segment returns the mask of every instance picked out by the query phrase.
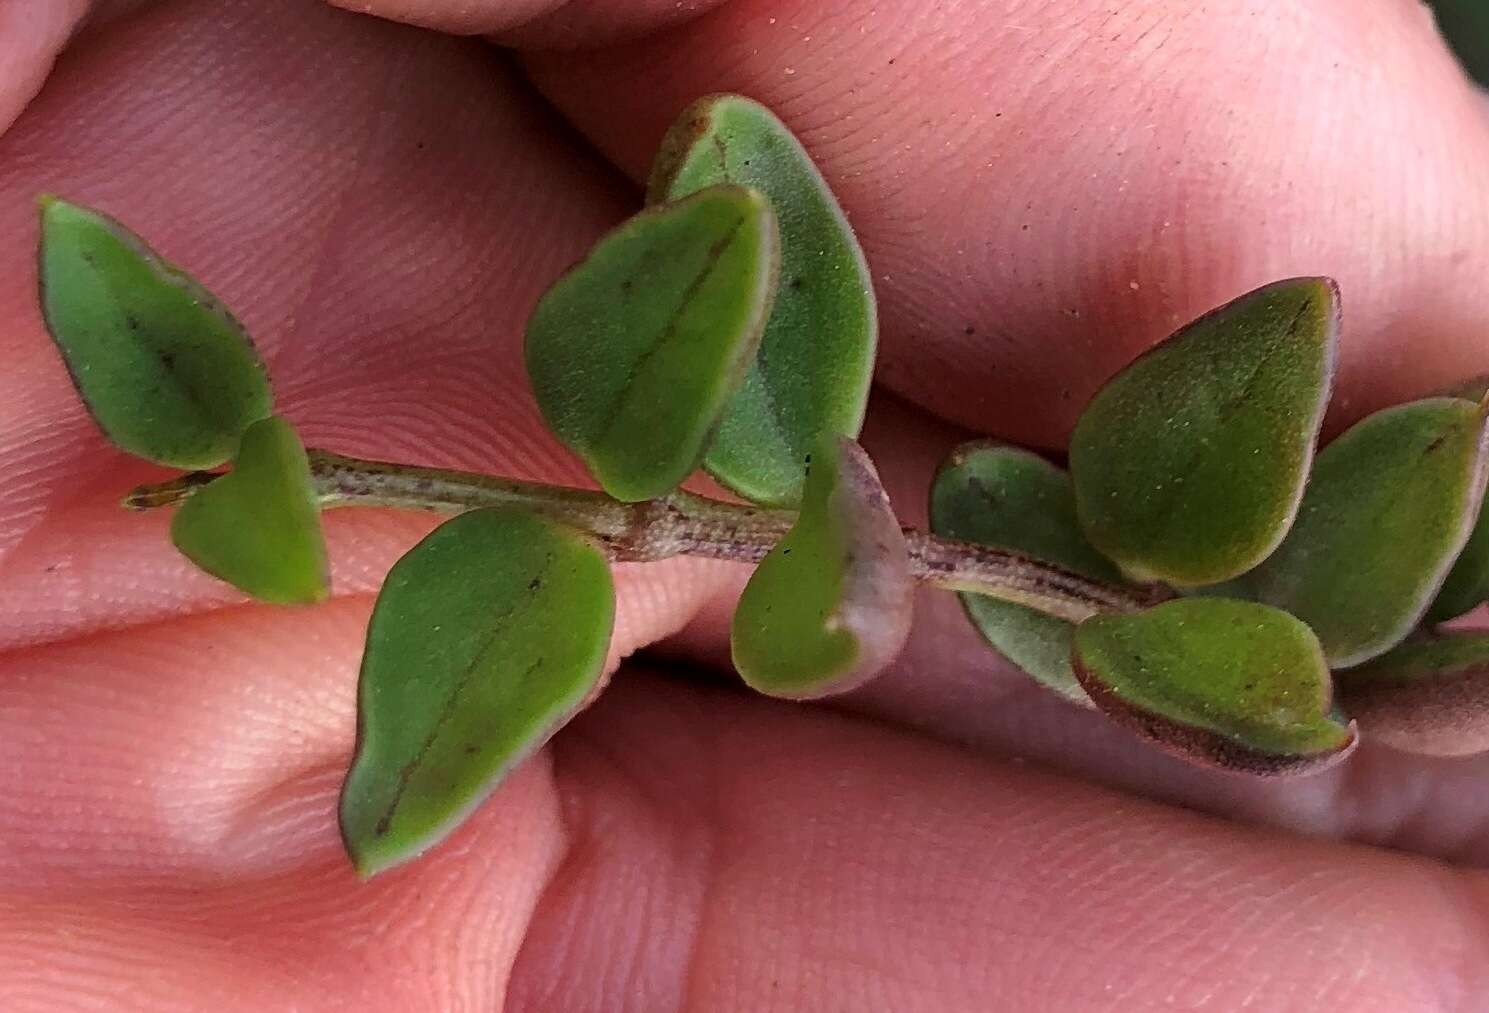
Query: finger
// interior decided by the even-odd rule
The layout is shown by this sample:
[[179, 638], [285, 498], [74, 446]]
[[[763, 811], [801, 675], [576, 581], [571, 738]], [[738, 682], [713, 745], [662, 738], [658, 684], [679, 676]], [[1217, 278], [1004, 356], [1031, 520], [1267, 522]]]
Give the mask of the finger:
[[4, 132], [40, 89], [54, 61], [81, 20], [88, 6], [87, 0], [58, 0], [44, 4], [9, 4], [0, 10], [0, 135]]
[[325, 605], [314, 616], [254, 606], [159, 627], [7, 654], [0, 661], [0, 760], [8, 774], [0, 791], [0, 1006], [8, 1010], [53, 1010], [96, 1006], [188, 1010], [216, 1003], [229, 1010], [341, 1007], [408, 1009], [494, 1008], [537, 897], [561, 853], [563, 827], [544, 761], [535, 760], [509, 779], [488, 808], [489, 817], [415, 875], [358, 883], [336, 840], [335, 799], [351, 745], [355, 670], [368, 601]]
[[523, 1009], [614, 1008], [616, 982], [631, 990], [633, 1008], [848, 1009], [869, 1001], [893, 1009], [1132, 1009], [1152, 1005], [1278, 1008], [1469, 1008], [1486, 982], [1485, 880], [1377, 852], [1264, 835], [1117, 797], [1029, 770], [990, 764], [854, 722], [709, 694], [624, 687], [556, 744], [555, 774], [572, 799], [565, 812], [571, 848], [541, 902], [515, 970], [513, 1001]]
[[612, 42], [686, 21], [720, 4], [725, 0], [516, 0], [356, 0], [329, 0], [334, 6], [442, 31], [461, 34], [501, 34], [510, 40], [547, 48], [563, 48]]
[[[497, 793], [466, 827], [424, 861], [362, 885], [351, 876], [330, 829], [338, 769], [351, 740], [351, 679], [362, 615], [348, 602], [310, 639], [274, 609], [180, 623], [169, 638], [136, 631], [6, 658], [0, 689], [0, 748], [9, 771], [0, 826], [4, 917], [0, 917], [0, 999], [7, 1009], [59, 1008], [107, 994], [153, 1008], [184, 1008], [217, 997], [230, 1007], [371, 1004], [410, 1009], [499, 1006], [517, 1009], [836, 1008], [869, 996], [897, 1009], [1192, 1007], [1469, 1009], [1486, 986], [1485, 881], [1421, 860], [1240, 830], [816, 711], [638, 679], [624, 682]], [[223, 658], [205, 671], [186, 659]]]
[[1332, 274], [1343, 283], [1347, 319], [1337, 408], [1340, 420], [1481, 371], [1489, 346], [1489, 293], [1477, 282], [1478, 265], [1489, 259], [1489, 178], [1476, 168], [1489, 160], [1489, 118], [1419, 4], [1308, 0], [1282, 12], [1148, 0], [1116, 8], [1096, 0], [1040, 5], [990, 4], [944, 11], [907, 0], [738, 0], [665, 35], [582, 58], [534, 51], [527, 62], [537, 84], [618, 164], [640, 179], [669, 119], [697, 95], [724, 88], [752, 95], [782, 112], [818, 159], [863, 238], [881, 300], [884, 337], [879, 379], [920, 405], [969, 427], [1031, 443], [1057, 447], [1095, 387], [1135, 354], [1199, 313], [1267, 280], [1299, 274]]

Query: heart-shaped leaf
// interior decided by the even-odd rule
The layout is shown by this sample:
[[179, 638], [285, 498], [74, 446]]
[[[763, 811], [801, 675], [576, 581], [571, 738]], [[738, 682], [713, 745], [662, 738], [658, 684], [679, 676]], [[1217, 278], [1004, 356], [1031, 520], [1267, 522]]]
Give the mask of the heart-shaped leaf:
[[1366, 664], [1338, 674], [1337, 683], [1342, 708], [1359, 722], [1367, 736], [1402, 750], [1426, 755], [1461, 756], [1489, 752], [1489, 634], [1475, 633], [1413, 638]]
[[251, 425], [245, 433], [232, 471], [197, 490], [178, 510], [171, 524], [171, 538], [178, 549], [202, 569], [260, 600], [282, 604], [313, 603], [324, 599], [329, 591], [326, 552], [322, 534], [319, 503], [305, 451], [292, 426], [282, 418], [271, 417]]
[[1081, 415], [1071, 440], [1070, 459], [1079, 517], [1093, 544], [1138, 579], [1190, 586], [1218, 583], [1255, 567], [1280, 544], [1298, 509], [1331, 385], [1339, 321], [1337, 290], [1332, 280], [1311, 278], [1279, 282], [1249, 294], [1197, 320], [1129, 365], [1103, 388]]
[[1356, 742], [1355, 728], [1332, 717], [1332, 685], [1319, 643], [1307, 626], [1285, 613], [1261, 604], [1216, 598], [1171, 601], [1140, 613], [1096, 616], [1076, 628], [1074, 664], [1077, 676], [1095, 704], [1108, 714], [1178, 755], [1241, 772], [1265, 775], [1300, 773], [1329, 766], [1346, 756]]
[[210, 293], [149, 249], [141, 239], [107, 216], [53, 197], [42, 198], [39, 267], [42, 307], [46, 324], [86, 405], [107, 437], [122, 450], [157, 463], [189, 469], [215, 468], [234, 453], [246, 428], [271, 412], [271, 396], [264, 368], [242, 328]]
[[360, 873], [369, 876], [416, 856], [455, 829], [512, 769], [533, 753], [596, 692], [603, 673], [614, 618], [615, 594], [608, 564], [599, 549], [579, 533], [515, 508], [479, 509], [450, 520], [430, 534], [391, 568], [371, 617], [360, 675], [357, 750], [341, 796], [340, 819], [343, 840]]
[[730, 182], [752, 186], [767, 195], [778, 215], [781, 232], [781, 283], [759, 353], [742, 387], [729, 404], [703, 463], [719, 481], [753, 502], [792, 505], [801, 499], [805, 458], [820, 432], [856, 437], [863, 420], [878, 339], [876, 307], [868, 266], [847, 219], [802, 145], [768, 109], [738, 94], [705, 96], [685, 110], [665, 139], [651, 177], [648, 196], [651, 201], [673, 200], [715, 183]]
[[908, 636], [913, 608], [913, 589], [906, 542], [871, 461], [857, 444], [842, 436], [825, 436], [810, 459], [805, 495], [797, 522], [758, 566], [741, 597], [732, 625], [733, 660], [745, 682], [765, 695], [807, 700], [849, 690], [873, 677], [898, 654]]
[[526, 361], [536, 398], [549, 427], [584, 460], [609, 495], [631, 502], [669, 493], [697, 467], [715, 425], [753, 358], [771, 306], [775, 285], [778, 243], [775, 217], [767, 200], [756, 190], [721, 184], [677, 202], [642, 211], [600, 240], [588, 257], [554, 284], [540, 301], [527, 326]]
[[[1122, 579], [1115, 566], [1090, 545], [1078, 525], [1069, 474], [1029, 451], [979, 440], [959, 447], [942, 466], [931, 491], [930, 522], [936, 534], [975, 543], [1012, 549], [1095, 580], [1118, 582]], [[1090, 705], [1070, 666], [1073, 624], [1030, 608], [971, 592], [959, 595], [972, 622], [996, 650], [1043, 685], [1074, 702]]]
[[1385, 409], [1358, 423], [1319, 453], [1296, 524], [1275, 554], [1236, 585], [1250, 596], [1293, 613], [1314, 629], [1332, 666], [1342, 669], [1369, 660], [1396, 645], [1416, 627], [1470, 535], [1481, 501], [1485, 480], [1485, 418], [1478, 405], [1461, 399], [1433, 398]]

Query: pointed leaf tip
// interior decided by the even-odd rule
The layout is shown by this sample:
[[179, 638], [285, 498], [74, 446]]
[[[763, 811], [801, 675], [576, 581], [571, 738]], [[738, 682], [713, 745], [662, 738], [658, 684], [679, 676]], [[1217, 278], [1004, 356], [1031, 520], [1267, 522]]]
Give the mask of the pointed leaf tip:
[[85, 404], [107, 437], [124, 451], [160, 464], [191, 469], [214, 468], [233, 455], [246, 428], [271, 413], [271, 397], [265, 370], [243, 329], [211, 294], [153, 251], [140, 238], [109, 217], [50, 195], [38, 198], [41, 222], [38, 270], [43, 314], [47, 327]]
[[614, 622], [615, 594], [609, 566], [599, 548], [580, 534], [517, 508], [473, 510], [441, 525], [394, 565], [378, 598], [368, 628], [358, 692], [358, 736], [354, 759], [340, 796], [340, 824], [345, 847], [362, 876], [370, 876], [411, 859], [444, 839], [522, 762], [543, 745], [599, 689]]
[[1136, 614], [1097, 616], [1077, 627], [1073, 662], [1077, 676], [1098, 708], [1179, 756], [1239, 772], [1263, 775], [1312, 773], [1338, 762], [1354, 748], [1357, 739], [1354, 726], [1332, 716], [1332, 683], [1318, 641], [1302, 622], [1266, 605], [1216, 598], [1172, 601]]
[[1070, 460], [1079, 517], [1092, 543], [1137, 578], [1193, 587], [1221, 582], [1252, 569], [1278, 546], [1293, 521], [1305, 484], [1331, 386], [1339, 327], [1338, 289], [1330, 278], [1302, 278], [1270, 284], [1202, 317], [1138, 358], [1104, 386], [1080, 417], [1071, 439]]
[[328, 567], [318, 502], [306, 453], [292, 426], [277, 415], [249, 426], [232, 470], [196, 491], [181, 505], [172, 521], [171, 536], [176, 547], [202, 569], [260, 600], [282, 604], [311, 604], [325, 599], [329, 593]]
[[774, 298], [778, 251], [777, 222], [768, 200], [755, 190], [722, 184], [677, 202], [644, 210], [601, 239], [585, 260], [557, 281], [542, 298], [527, 325], [526, 364], [538, 404], [550, 429], [582, 458], [606, 492], [623, 501], [655, 498], [674, 489], [696, 468], [729, 398], [735, 393], [755, 353]]
[[727, 408], [702, 463], [716, 479], [750, 501], [785, 506], [800, 502], [804, 478], [803, 461], [820, 432], [856, 437], [864, 418], [877, 344], [877, 309], [868, 265], [848, 220], [804, 147], [774, 114], [757, 102], [739, 95], [719, 94], [699, 99], [682, 113], [664, 140], [649, 181], [648, 200], [673, 200], [715, 183], [730, 182], [758, 188], [776, 208], [781, 230], [781, 281], [758, 359], [751, 364], [743, 385]]
[[914, 602], [906, 541], [873, 466], [861, 447], [842, 436], [824, 436], [810, 459], [804, 500], [797, 522], [755, 570], [741, 598], [730, 630], [734, 664], [747, 684], [764, 694], [794, 699], [810, 699], [848, 691], [866, 682], [897, 656], [908, 636]]

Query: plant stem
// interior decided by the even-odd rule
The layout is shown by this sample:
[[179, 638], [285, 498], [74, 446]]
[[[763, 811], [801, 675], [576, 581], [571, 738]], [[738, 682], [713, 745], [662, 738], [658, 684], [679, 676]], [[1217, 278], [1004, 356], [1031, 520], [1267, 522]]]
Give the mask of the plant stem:
[[[718, 501], [680, 490], [657, 499], [635, 503], [615, 501], [601, 492], [540, 484], [471, 473], [357, 459], [313, 449], [309, 453], [312, 478], [324, 508], [352, 506], [384, 507], [452, 514], [483, 507], [520, 506], [593, 535], [615, 562], [645, 562], [685, 555], [757, 564], [795, 522], [795, 512]], [[1140, 610], [1167, 596], [1158, 588], [1108, 584], [1095, 581], [1008, 550], [943, 538], [906, 528], [912, 575], [921, 583], [948, 590], [972, 592], [1025, 606], [1076, 623], [1096, 614]], [[218, 476], [199, 472], [133, 490], [124, 500], [125, 507], [142, 510], [178, 504]]]

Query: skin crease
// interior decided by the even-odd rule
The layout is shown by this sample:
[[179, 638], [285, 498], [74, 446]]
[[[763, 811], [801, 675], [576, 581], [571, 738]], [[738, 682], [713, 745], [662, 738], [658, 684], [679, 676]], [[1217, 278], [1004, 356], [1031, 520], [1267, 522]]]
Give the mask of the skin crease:
[[[1489, 818], [1480, 789], [1489, 761], [1423, 761], [1368, 745], [1339, 770], [1303, 781], [1259, 784], [1185, 767], [998, 669], [947, 595], [921, 595], [915, 636], [893, 671], [834, 709], [752, 700], [715, 672], [738, 570], [694, 561], [622, 568], [615, 658], [660, 641], [659, 660], [624, 665], [609, 692], [425, 861], [362, 885], [335, 840], [334, 797], [351, 748], [356, 665], [371, 595], [389, 564], [433, 522], [376, 511], [328, 516], [337, 599], [310, 611], [253, 606], [186, 566], [165, 543], [166, 518], [118, 512], [118, 493], [160, 473], [109, 450], [84, 414], [40, 326], [33, 283], [34, 194], [49, 189], [120, 214], [225, 298], [260, 341], [288, 413], [312, 445], [577, 484], [582, 472], [543, 432], [520, 371], [520, 325], [543, 286], [633, 206], [648, 151], [685, 100], [721, 86], [750, 91], [798, 126], [862, 232], [885, 310], [882, 380], [865, 439], [905, 520], [923, 524], [925, 490], [940, 454], [974, 431], [1057, 446], [1085, 398], [1106, 375], [1178, 322], [1255, 284], [1288, 274], [1334, 273], [1347, 300], [1340, 422], [1484, 367], [1489, 294], [1475, 279], [1489, 252], [1489, 122], [1413, 0], [1252, 4], [959, 3], [735, 0], [684, 24], [669, 3], [356, 2], [386, 16], [549, 47], [520, 58], [552, 108], [487, 41], [444, 37], [304, 0], [195, 1], [119, 10], [82, 31], [32, 98], [68, 28], [43, 18], [1, 24], [0, 111], [22, 109], [0, 145], [0, 714], [0, 1009], [310, 1009], [958, 1009], [1475, 1009], [1489, 980]], [[640, 40], [574, 57], [567, 50], [624, 36]], [[1181, 801], [1231, 819], [1166, 807], [1137, 796]]]

